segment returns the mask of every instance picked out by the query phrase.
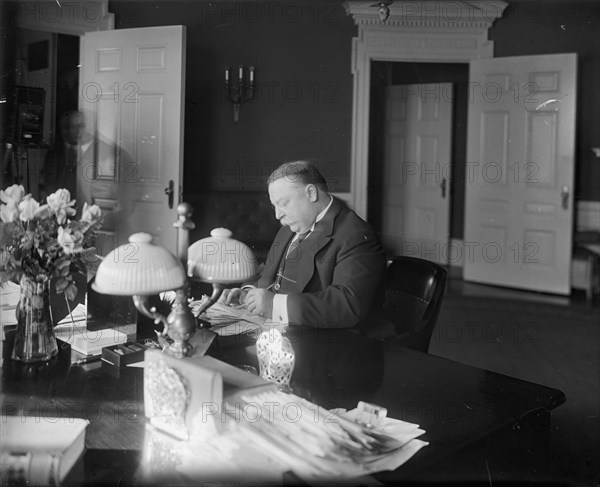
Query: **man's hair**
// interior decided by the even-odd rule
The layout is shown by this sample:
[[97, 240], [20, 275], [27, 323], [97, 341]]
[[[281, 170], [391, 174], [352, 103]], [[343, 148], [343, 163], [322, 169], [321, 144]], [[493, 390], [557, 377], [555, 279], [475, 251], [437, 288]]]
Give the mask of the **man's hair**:
[[281, 165], [271, 173], [266, 184], [270, 184], [275, 181], [283, 178], [292, 182], [305, 185], [309, 184], [313, 184], [318, 187], [321, 191], [328, 192], [327, 182], [315, 166], [309, 161], [300, 161], [286, 162]]
[[67, 110], [60, 115], [59, 123], [61, 134], [65, 133], [71, 123], [71, 117], [74, 115], [79, 115], [83, 118], [83, 112], [79, 110]]

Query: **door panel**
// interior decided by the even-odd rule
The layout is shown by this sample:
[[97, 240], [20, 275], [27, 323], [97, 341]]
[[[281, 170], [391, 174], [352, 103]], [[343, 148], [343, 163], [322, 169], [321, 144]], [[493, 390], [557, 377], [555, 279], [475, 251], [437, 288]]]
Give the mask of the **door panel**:
[[388, 253], [396, 255], [408, 255], [444, 263], [448, 260], [449, 226], [450, 206], [449, 202], [452, 109], [453, 86], [448, 83], [438, 84], [400, 85], [388, 87], [386, 95], [386, 128], [385, 171], [383, 187], [383, 228], [382, 239]]
[[[133, 232], [144, 231], [153, 234], [154, 242], [176, 252], [176, 233], [172, 223], [177, 219], [176, 208], [179, 198], [183, 168], [183, 141], [185, 58], [185, 28], [181, 26], [160, 27], [93, 32], [86, 34], [81, 41], [82, 64], [80, 79], [81, 92], [80, 107], [86, 116], [88, 126], [94, 137], [94, 149], [90, 154], [78, 181], [78, 200], [98, 203], [107, 214], [98, 243], [101, 252], [106, 253], [115, 246], [125, 242]], [[172, 207], [168, 206], [168, 197], [164, 192], [172, 179], [176, 193]]]
[[464, 279], [472, 281], [561, 294], [570, 294], [570, 269], [572, 242], [575, 112], [576, 92], [576, 54], [560, 54], [487, 59], [471, 61], [466, 184]]

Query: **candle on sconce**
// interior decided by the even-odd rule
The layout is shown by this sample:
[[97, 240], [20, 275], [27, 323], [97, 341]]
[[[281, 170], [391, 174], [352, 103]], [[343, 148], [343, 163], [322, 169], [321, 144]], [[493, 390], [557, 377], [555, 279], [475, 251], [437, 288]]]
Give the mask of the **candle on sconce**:
[[[245, 66], [239, 63], [237, 77], [235, 71], [236, 65], [225, 67], [225, 78], [224, 89], [227, 97], [233, 104], [234, 112], [233, 121], [238, 123], [239, 119], [240, 108], [242, 104], [247, 102], [252, 101], [256, 98], [257, 88], [255, 83], [256, 77], [256, 70], [255, 66]], [[245, 74], [246, 69], [248, 73]]]

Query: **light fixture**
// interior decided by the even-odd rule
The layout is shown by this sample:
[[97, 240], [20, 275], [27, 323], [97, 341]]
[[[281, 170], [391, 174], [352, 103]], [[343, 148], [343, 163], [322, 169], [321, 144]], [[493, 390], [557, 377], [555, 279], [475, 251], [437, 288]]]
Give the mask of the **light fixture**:
[[[213, 230], [210, 237], [199, 240], [188, 248], [189, 231], [195, 227], [191, 219], [192, 209], [189, 204], [183, 203], [177, 207], [178, 221], [174, 224], [178, 233], [178, 258], [162, 247], [153, 244], [151, 236], [146, 233], [136, 233], [129, 238], [129, 242], [114, 249], [105, 257], [98, 268], [93, 288], [98, 293], [133, 297], [137, 310], [164, 326], [163, 331], [157, 333], [165, 351], [178, 358], [192, 355], [193, 349], [190, 340], [197, 331], [203, 334], [201, 343], [211, 342], [214, 335], [205, 328], [199, 326], [196, 318], [192, 313], [188, 303], [190, 280], [209, 283], [214, 287], [210, 298], [199, 310], [199, 316], [218, 300], [226, 285], [244, 282], [254, 277], [257, 271], [257, 263], [253, 252], [248, 246], [232, 238], [231, 231], [222, 228]], [[166, 317], [148, 304], [150, 296], [173, 290], [177, 294], [170, 314]]]
[[237, 76], [233, 77], [229, 66], [225, 68], [225, 91], [228, 98], [233, 104], [234, 110], [234, 122], [239, 122], [239, 117], [240, 107], [242, 103], [254, 100], [256, 95], [255, 72], [254, 66], [248, 66], [248, 78], [246, 81], [245, 73], [245, 69], [243, 65], [239, 65], [238, 68]]
[[382, 23], [387, 21], [387, 18], [388, 20], [390, 14], [390, 10], [389, 6], [393, 3], [393, 0], [382, 0], [377, 3], [372, 5], [372, 7], [377, 7], [378, 9], [378, 14], [380, 19]]

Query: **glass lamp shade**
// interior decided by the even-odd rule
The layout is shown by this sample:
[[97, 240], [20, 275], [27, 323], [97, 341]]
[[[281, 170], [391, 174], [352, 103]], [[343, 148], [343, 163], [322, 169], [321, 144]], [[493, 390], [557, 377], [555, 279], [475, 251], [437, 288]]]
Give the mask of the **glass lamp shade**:
[[244, 282], [254, 278], [257, 272], [257, 260], [252, 250], [245, 244], [232, 238], [232, 232], [224, 228], [217, 228], [211, 231], [211, 236], [197, 241], [188, 248], [188, 276], [196, 280], [210, 283], [229, 284]]
[[98, 268], [93, 289], [99, 293], [116, 295], [131, 296], [136, 295], [140, 296], [156, 294], [165, 291], [177, 289], [186, 285], [186, 278], [185, 271], [180, 261], [165, 248], [152, 244], [152, 236], [146, 233], [137, 233], [130, 236], [129, 242], [114, 249], [104, 258]]

